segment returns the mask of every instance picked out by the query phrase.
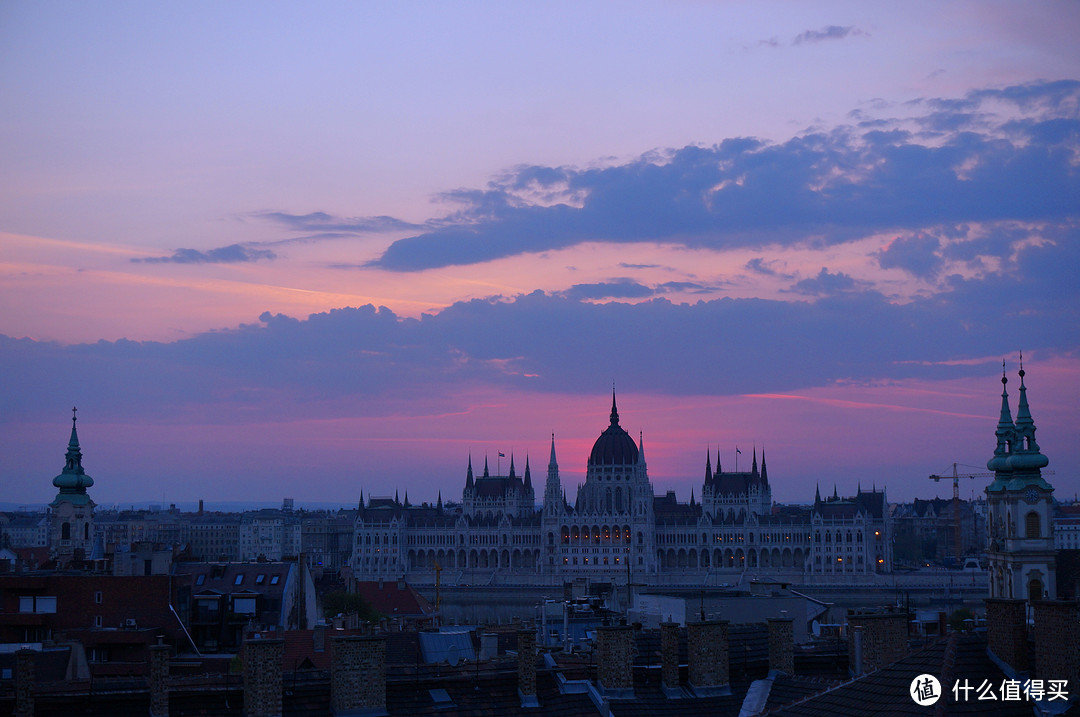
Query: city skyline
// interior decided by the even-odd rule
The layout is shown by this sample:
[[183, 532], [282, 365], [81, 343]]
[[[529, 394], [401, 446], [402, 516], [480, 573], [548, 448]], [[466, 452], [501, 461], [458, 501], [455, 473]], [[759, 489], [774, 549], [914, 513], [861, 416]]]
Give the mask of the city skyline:
[[[810, 502], [816, 484], [851, 495], [858, 484], [886, 486], [891, 501], [952, 493], [926, 478], [959, 463], [980, 468], [992, 454], [1002, 358], [1014, 382], [1022, 348], [1032, 409], [1059, 499], [1079, 492], [1080, 295], [1073, 276], [1080, 261], [1080, 59], [1073, 47], [1080, 8], [1054, 3], [912, 3], [898, 9], [829, 2], [745, 7], [696, 3], [527, 7], [323, 4], [305, 9], [256, 5], [10, 5], [0, 10], [0, 154], [0, 362], [7, 380], [0, 396], [0, 480], [8, 503], [45, 503], [60, 465], [73, 403], [96, 502], [295, 499], [354, 503], [359, 494], [409, 492], [414, 503], [459, 495], [468, 457], [544, 462], [554, 432], [566, 491], [583, 479], [588, 448], [604, 427], [613, 380], [627, 431], [643, 438], [653, 484], [686, 500], [718, 447], [727, 465], [765, 447], [778, 502]], [[985, 481], [966, 480], [961, 493], [981, 495]]]

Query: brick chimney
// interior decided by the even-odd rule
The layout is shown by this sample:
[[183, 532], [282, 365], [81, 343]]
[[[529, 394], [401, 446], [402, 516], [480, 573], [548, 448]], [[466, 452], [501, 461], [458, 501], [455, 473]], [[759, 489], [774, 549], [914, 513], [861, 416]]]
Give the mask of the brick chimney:
[[1035, 647], [1035, 677], [1044, 680], [1067, 680], [1071, 690], [1080, 684], [1080, 607], [1076, 601], [1048, 600], [1033, 602]]
[[247, 717], [280, 717], [282, 713], [282, 676], [284, 640], [279, 638], [256, 638], [244, 641], [243, 650], [244, 712]]
[[728, 621], [713, 620], [701, 622], [691, 622], [687, 624], [688, 638], [688, 652], [689, 686], [697, 696], [702, 697], [730, 694], [728, 642]]
[[386, 639], [382, 636], [363, 636], [357, 635], [331, 638], [331, 714], [336, 716], [362, 714], [370, 717], [388, 714], [386, 710]]
[[150, 653], [150, 674], [149, 678], [150, 698], [150, 717], [169, 717], [169, 663], [171, 647], [167, 645], [154, 645], [149, 647]]
[[1026, 601], [1021, 599], [989, 598], [985, 600], [986, 606], [987, 634], [988, 649], [993, 656], [1010, 666], [1015, 672], [1026, 672], [1028, 668], [1027, 632], [1026, 613]]
[[908, 614], [904, 612], [888, 612], [884, 613], [849, 614], [847, 618], [848, 630], [849, 665], [854, 669], [856, 662], [854, 635], [857, 627], [862, 627], [861, 652], [861, 667], [863, 672], [871, 672], [886, 666], [904, 657], [908, 650]]
[[21, 649], [16, 652], [16, 692], [15, 717], [33, 717], [35, 710], [34, 692], [35, 688], [35, 666], [36, 652], [29, 649]]
[[661, 688], [668, 697], [681, 696], [679, 662], [679, 624], [674, 622], [664, 622], [660, 625], [661, 649]]
[[631, 626], [603, 626], [596, 629], [597, 638], [596, 659], [600, 691], [606, 697], [617, 699], [629, 699], [633, 697], [633, 634]]
[[768, 618], [767, 622], [768, 628], [768, 654], [770, 671], [780, 672], [790, 675], [794, 675], [794, 643], [793, 622], [792, 618]]
[[540, 707], [537, 695], [536, 674], [536, 635], [534, 629], [523, 629], [518, 631], [518, 693], [523, 708]]

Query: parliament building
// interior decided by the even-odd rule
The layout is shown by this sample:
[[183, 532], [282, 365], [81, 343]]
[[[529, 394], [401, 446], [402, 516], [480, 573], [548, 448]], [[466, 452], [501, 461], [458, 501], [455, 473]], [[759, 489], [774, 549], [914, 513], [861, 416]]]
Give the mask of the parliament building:
[[700, 501], [679, 502], [673, 492], [656, 496], [648, 475], [643, 438], [636, 440], [623, 428], [613, 392], [609, 423], [594, 443], [586, 463], [586, 479], [571, 502], [562, 486], [553, 435], [541, 503], [538, 508], [529, 459], [519, 476], [512, 455], [508, 475], [490, 475], [486, 459], [482, 474], [475, 475], [470, 456], [460, 505], [444, 505], [441, 496], [435, 505], [412, 506], [406, 497], [360, 499], [351, 565], [355, 578], [429, 577], [436, 568], [483, 580], [497, 572], [504, 582], [551, 583], [580, 577], [656, 584], [676, 578], [700, 582], [704, 576], [729, 574], [735, 582], [744, 571], [763, 576], [842, 575], [889, 572], [893, 564], [885, 489], [859, 490], [854, 497], [816, 497], [812, 506], [779, 506], [774, 503], [763, 449], [759, 468], [756, 448], [749, 471], [723, 471], [718, 451], [714, 469], [711, 455], [706, 456]]

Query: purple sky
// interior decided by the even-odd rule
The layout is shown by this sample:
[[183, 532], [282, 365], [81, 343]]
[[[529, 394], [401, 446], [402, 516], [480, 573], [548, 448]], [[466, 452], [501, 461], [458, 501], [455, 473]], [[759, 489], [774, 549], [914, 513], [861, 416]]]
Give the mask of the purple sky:
[[[993, 450], [1002, 357], [1008, 361], [1014, 403], [1018, 351], [1023, 348], [1033, 414], [1060, 498], [1080, 492], [1080, 290], [1075, 276], [1080, 263], [1080, 5], [1056, 2], [706, 4], [672, 3], [419, 4], [9, 3], [0, 6], [0, 403], [0, 502], [47, 502], [62, 461], [74, 403], [95, 500], [341, 500], [408, 490], [413, 501], [459, 497], [467, 456], [528, 455], [542, 481], [552, 431], [568, 493], [582, 479], [589, 446], [606, 424], [612, 380], [618, 384], [623, 427], [643, 437], [656, 489], [699, 492], [706, 450], [720, 448], [730, 469], [736, 448], [766, 447], [776, 500], [807, 501], [815, 490], [885, 484], [892, 500], [950, 493], [925, 478], [957, 463], [982, 466]], [[986, 482], [965, 480], [965, 496]]]

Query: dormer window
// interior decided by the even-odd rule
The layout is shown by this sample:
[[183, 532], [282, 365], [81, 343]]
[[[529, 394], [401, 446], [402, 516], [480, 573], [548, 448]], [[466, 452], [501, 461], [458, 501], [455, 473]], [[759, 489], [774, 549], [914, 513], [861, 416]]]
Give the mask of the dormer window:
[[234, 585], [241, 585], [243, 582], [245, 575], [241, 573], [242, 574], [237, 574], [236, 579], [235, 577]]

